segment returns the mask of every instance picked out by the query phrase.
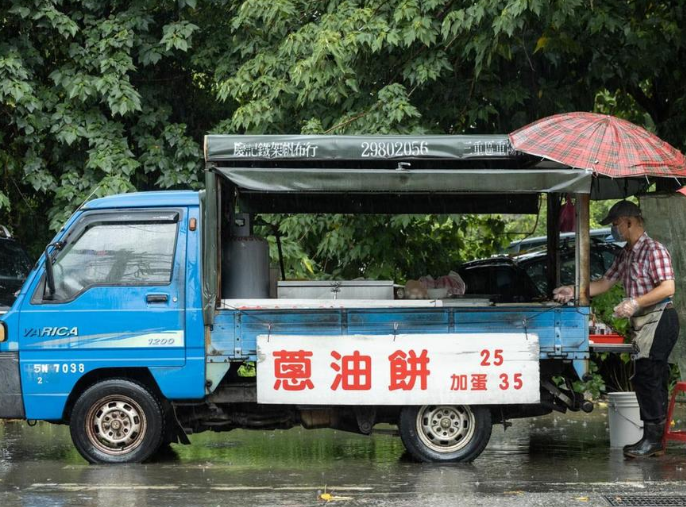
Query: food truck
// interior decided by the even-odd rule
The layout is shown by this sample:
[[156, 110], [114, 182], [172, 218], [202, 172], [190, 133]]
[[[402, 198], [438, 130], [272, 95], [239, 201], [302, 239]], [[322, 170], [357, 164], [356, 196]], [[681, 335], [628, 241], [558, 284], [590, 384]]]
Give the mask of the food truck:
[[[166, 443], [188, 443], [192, 433], [238, 429], [332, 428], [369, 435], [392, 424], [412, 457], [425, 462], [461, 462], [474, 460], [486, 448], [493, 424], [559, 411], [592, 410], [592, 404], [571, 387], [587, 374], [589, 355], [588, 245], [589, 199], [627, 196], [646, 188], [645, 178], [614, 180], [514, 151], [507, 136], [243, 136], [210, 135], [205, 138], [206, 190], [129, 193], [92, 200], [79, 208], [56, 235], [28, 277], [11, 309], [2, 317], [0, 329], [0, 417], [69, 425], [74, 445], [89, 463], [144, 462]], [[485, 213], [536, 214], [542, 194], [548, 201], [548, 274], [551, 290], [559, 278], [556, 256], [560, 199], [569, 193], [576, 199], [577, 296], [568, 306], [553, 302], [501, 303], [487, 294], [416, 299], [402, 298], [401, 284], [394, 280], [293, 281], [270, 268], [268, 243], [253, 233], [254, 219], [259, 213], [444, 214]], [[253, 377], [239, 374], [245, 364], [257, 365]]]

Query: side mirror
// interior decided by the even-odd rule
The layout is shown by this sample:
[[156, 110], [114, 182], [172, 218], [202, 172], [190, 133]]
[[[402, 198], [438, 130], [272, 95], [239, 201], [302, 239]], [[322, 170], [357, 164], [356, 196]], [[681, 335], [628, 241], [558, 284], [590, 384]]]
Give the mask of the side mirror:
[[55, 285], [53, 267], [52, 262], [53, 264], [54, 257], [49, 254], [49, 247], [53, 246], [55, 250], [54, 251], [55, 253], [63, 248], [63, 243], [57, 242], [47, 245], [45, 249], [45, 258], [46, 278], [49, 294], [44, 298], [47, 300], [52, 300], [54, 296], [55, 292]]

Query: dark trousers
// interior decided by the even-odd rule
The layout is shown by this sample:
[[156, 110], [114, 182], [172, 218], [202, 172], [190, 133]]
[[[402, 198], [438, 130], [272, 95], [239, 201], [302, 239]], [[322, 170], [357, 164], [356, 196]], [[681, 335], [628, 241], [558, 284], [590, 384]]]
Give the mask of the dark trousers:
[[679, 324], [677, 312], [672, 308], [666, 308], [658, 324], [655, 334], [649, 357], [636, 360], [635, 365], [635, 373], [631, 380], [637, 396], [641, 418], [644, 422], [657, 423], [665, 420], [668, 401], [668, 384], [670, 373], [668, 358], [677, 340], [679, 333]]

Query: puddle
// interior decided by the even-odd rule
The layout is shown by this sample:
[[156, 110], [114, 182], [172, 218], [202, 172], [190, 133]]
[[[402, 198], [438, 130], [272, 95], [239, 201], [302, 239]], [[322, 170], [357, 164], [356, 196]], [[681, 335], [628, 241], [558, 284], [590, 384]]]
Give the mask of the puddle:
[[132, 491], [153, 491], [157, 495], [199, 491], [314, 491], [326, 485], [335, 486], [340, 490], [360, 488], [391, 494], [422, 491], [480, 492], [541, 491], [573, 489], [577, 485], [642, 483], [649, 481], [686, 482], [685, 447], [671, 442], [667, 456], [657, 459], [626, 461], [619, 450], [610, 449], [606, 409], [601, 408], [590, 414], [553, 414], [535, 419], [516, 420], [505, 430], [502, 425], [494, 426], [491, 441], [484, 453], [472, 464], [444, 465], [416, 464], [408, 457], [399, 438], [383, 434], [367, 437], [331, 430], [241, 431], [192, 435], [192, 446], [170, 446], [152, 463], [126, 466], [88, 466], [72, 446], [67, 427], [41, 423], [33, 428], [18, 422], [0, 423], [0, 485], [5, 491], [18, 490], [30, 492], [35, 505], [44, 501], [39, 498], [42, 491], [67, 491], [84, 499], [96, 491], [122, 496]]

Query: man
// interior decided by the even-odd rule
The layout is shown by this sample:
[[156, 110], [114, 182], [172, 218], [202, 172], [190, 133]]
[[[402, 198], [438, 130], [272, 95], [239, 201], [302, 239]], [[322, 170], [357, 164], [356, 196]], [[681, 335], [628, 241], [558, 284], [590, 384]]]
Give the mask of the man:
[[[664, 246], [647, 235], [644, 228], [644, 221], [639, 206], [627, 201], [621, 201], [612, 206], [606, 218], [601, 221], [602, 225], [612, 224], [612, 233], [616, 240], [627, 242], [626, 246], [617, 256], [613, 264], [602, 278], [590, 283], [590, 297], [602, 294], [619, 282], [623, 285], [627, 298], [614, 308], [614, 317], [631, 319], [633, 340], [638, 349], [632, 383], [637, 396], [641, 418], [644, 423], [643, 437], [638, 443], [624, 447], [624, 455], [630, 457], [643, 457], [663, 454], [662, 437], [664, 431], [668, 396], [669, 365], [668, 359], [678, 337], [679, 329], [678, 316], [670, 301], [676, 289], [670, 254]], [[554, 290], [554, 299], [564, 303], [574, 296], [574, 287], [564, 286]]]

